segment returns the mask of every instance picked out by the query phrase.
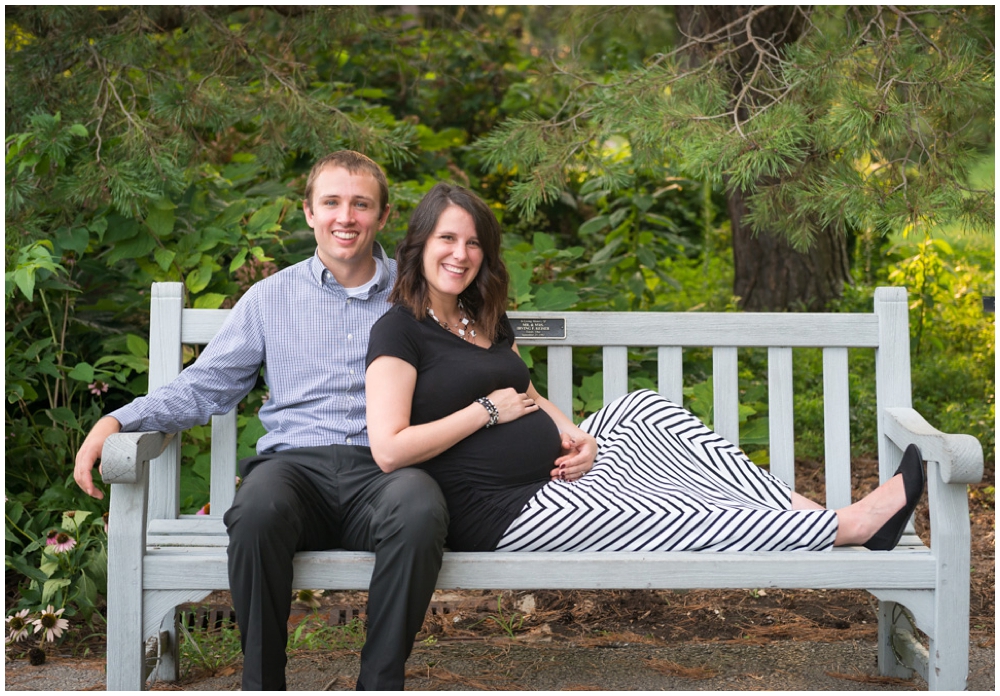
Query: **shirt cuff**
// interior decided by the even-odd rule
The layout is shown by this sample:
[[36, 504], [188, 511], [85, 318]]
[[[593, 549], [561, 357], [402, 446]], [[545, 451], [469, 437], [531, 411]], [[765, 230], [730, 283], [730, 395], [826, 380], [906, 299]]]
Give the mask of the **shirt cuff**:
[[135, 432], [141, 430], [142, 416], [132, 404], [127, 405], [112, 412], [107, 415], [116, 419], [121, 424], [121, 432]]

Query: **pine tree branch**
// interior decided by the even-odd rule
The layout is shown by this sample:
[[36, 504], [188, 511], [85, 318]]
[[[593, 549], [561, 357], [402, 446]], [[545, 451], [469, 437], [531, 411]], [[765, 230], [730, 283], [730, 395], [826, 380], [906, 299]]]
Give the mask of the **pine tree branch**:
[[[93, 55], [95, 65], [101, 74], [101, 81], [98, 91], [98, 98], [103, 90], [105, 97], [105, 102], [101, 110], [98, 123], [102, 123], [108, 107], [110, 98], [113, 95], [123, 115], [129, 124], [145, 137], [147, 132], [135, 119], [130, 111], [125, 105], [107, 69], [106, 63], [90, 42], [85, 42], [86, 49]], [[100, 147], [98, 147], [98, 162], [99, 158]]]
[[[947, 52], [943, 51], [933, 40], [928, 37], [924, 33], [911, 18], [909, 13], [905, 12], [894, 5], [888, 5], [887, 8], [891, 11], [895, 13], [900, 20], [905, 20], [910, 26], [916, 34], [943, 56], [948, 57]], [[898, 27], [896, 33], [898, 37], [899, 32]]]

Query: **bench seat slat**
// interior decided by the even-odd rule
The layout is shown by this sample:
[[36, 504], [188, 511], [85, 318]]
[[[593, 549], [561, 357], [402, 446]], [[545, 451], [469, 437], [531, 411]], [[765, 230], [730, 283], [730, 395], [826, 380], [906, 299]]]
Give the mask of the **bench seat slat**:
[[147, 534], [151, 536], [168, 535], [226, 535], [225, 525], [221, 515], [217, 516], [208, 516], [188, 517], [180, 519], [166, 519], [150, 520], [147, 529]]
[[[934, 560], [926, 550], [905, 549], [892, 552], [892, 563], [887, 563], [884, 554], [846, 549], [828, 553], [800, 552], [733, 554], [682, 552], [666, 554], [618, 553], [610, 563], [607, 554], [585, 553], [505, 553], [500, 563], [497, 554], [446, 552], [437, 587], [444, 589], [685, 589], [793, 588], [854, 589], [933, 589], [935, 578]], [[206, 550], [200, 553], [151, 550], [145, 559], [144, 589], [218, 589], [228, 587], [226, 556], [224, 549]], [[319, 589], [367, 589], [375, 559], [372, 553], [339, 551], [335, 554], [319, 552], [304, 552], [295, 556], [295, 586]], [[790, 562], [792, 556], [800, 556], [800, 562]]]
[[227, 548], [229, 539], [227, 535], [207, 535], [203, 534], [195, 535], [172, 534], [168, 535], [147, 535], [147, 549], [154, 549], [172, 548], [181, 549], [189, 546], [195, 551], [199, 551], [206, 547], [216, 547]]

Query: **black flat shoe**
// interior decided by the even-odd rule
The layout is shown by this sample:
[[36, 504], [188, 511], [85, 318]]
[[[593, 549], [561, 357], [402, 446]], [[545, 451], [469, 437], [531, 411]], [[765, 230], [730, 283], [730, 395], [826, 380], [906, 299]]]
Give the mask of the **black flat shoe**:
[[916, 445], [911, 444], [907, 448], [894, 475], [902, 473], [906, 500], [906, 504], [885, 523], [863, 546], [871, 550], [891, 550], [899, 543], [907, 522], [921, 497], [925, 486], [925, 477], [921, 453]]

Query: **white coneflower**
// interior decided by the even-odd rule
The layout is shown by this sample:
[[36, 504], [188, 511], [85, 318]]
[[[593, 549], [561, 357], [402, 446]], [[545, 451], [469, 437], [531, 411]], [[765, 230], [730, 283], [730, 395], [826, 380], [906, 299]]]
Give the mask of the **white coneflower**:
[[296, 603], [302, 604], [316, 610], [320, 605], [319, 598], [324, 594], [324, 590], [300, 589], [298, 590], [293, 590], [293, 598]]
[[49, 605], [39, 618], [33, 621], [35, 634], [42, 632], [42, 642], [51, 641], [61, 636], [62, 632], [70, 625], [66, 619], [61, 618], [61, 614], [66, 610], [63, 607], [56, 611], [52, 605]]
[[8, 645], [18, 642], [28, 635], [31, 623], [26, 619], [29, 613], [29, 609], [24, 609], [6, 618], [6, 623], [9, 632], [6, 639]]

